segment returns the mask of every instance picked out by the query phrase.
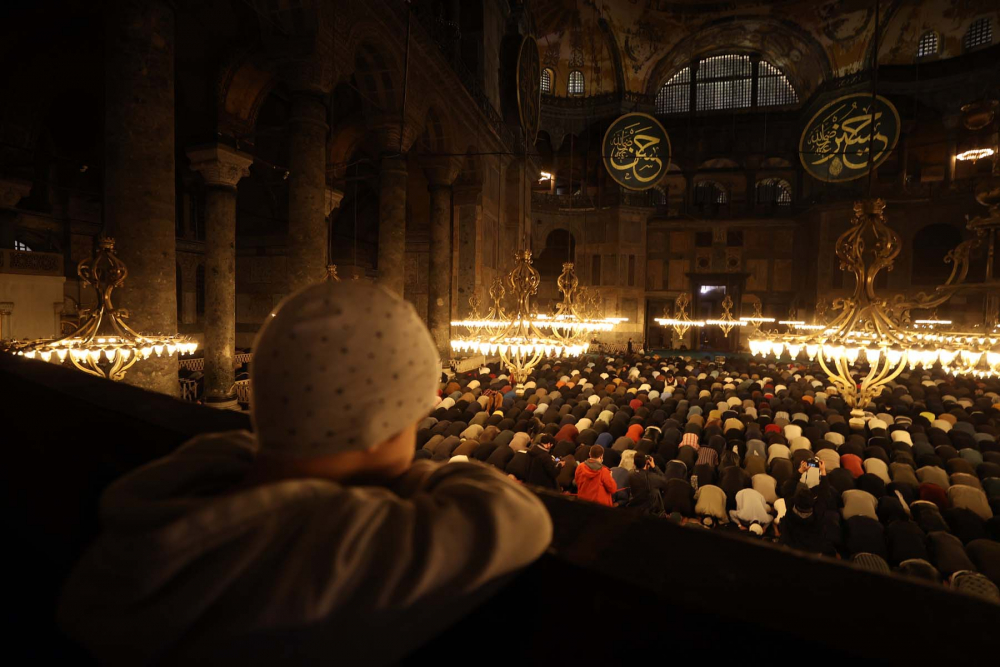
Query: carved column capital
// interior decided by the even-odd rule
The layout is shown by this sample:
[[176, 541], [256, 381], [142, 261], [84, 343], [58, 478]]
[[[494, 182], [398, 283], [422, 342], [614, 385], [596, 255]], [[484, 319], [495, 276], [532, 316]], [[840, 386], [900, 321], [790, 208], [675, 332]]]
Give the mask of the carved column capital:
[[344, 197], [344, 192], [336, 188], [326, 187], [325, 204], [325, 214], [328, 218], [334, 209], [338, 209]]
[[419, 157], [418, 162], [423, 170], [428, 181], [429, 188], [433, 189], [450, 186], [454, 183], [462, 167], [465, 158], [461, 156], [435, 156], [431, 157]]
[[191, 163], [191, 169], [200, 173], [208, 186], [235, 189], [240, 180], [249, 175], [249, 167], [254, 159], [249, 155], [238, 151], [223, 144], [212, 144], [189, 148], [187, 154]]

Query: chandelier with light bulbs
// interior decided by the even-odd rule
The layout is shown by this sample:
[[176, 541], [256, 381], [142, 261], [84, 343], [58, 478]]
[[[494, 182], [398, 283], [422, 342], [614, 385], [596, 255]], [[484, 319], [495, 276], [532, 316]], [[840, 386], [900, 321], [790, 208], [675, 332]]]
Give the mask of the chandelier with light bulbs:
[[514, 301], [513, 309], [509, 312], [502, 306], [506, 290], [500, 281], [495, 281], [490, 290], [492, 305], [486, 317], [479, 317], [478, 297], [469, 300], [472, 310], [470, 319], [451, 322], [452, 326], [465, 328], [467, 333], [452, 340], [451, 345], [454, 352], [473, 352], [486, 356], [498, 354], [509, 373], [517, 394], [522, 396], [525, 383], [532, 371], [543, 358], [551, 356], [577, 356], [588, 351], [590, 344], [588, 338], [596, 331], [610, 331], [615, 323], [589, 317], [586, 308], [573, 301], [580, 287], [571, 263], [565, 263], [557, 284], [564, 298], [557, 306], [554, 316], [537, 315], [532, 308], [531, 299], [537, 292], [540, 282], [540, 274], [532, 265], [532, 254], [530, 250], [520, 250], [515, 255], [514, 267], [506, 277], [506, 282]]
[[685, 292], [679, 295], [675, 301], [675, 314], [671, 318], [665, 311], [663, 316], [654, 320], [663, 327], [672, 327], [679, 338], [683, 339], [684, 337], [691, 328], [699, 328], [705, 326], [706, 322], [701, 320], [692, 320], [687, 313], [687, 307], [690, 303], [691, 297], [689, 293]]
[[6, 341], [1, 349], [6, 352], [27, 358], [62, 363], [68, 360], [76, 368], [92, 375], [117, 381], [122, 379], [128, 369], [138, 362], [154, 355], [159, 357], [194, 353], [198, 343], [177, 335], [149, 335], [137, 333], [124, 322], [129, 316], [128, 310], [114, 307], [111, 297], [113, 290], [122, 286], [127, 276], [127, 268], [114, 252], [114, 239], [101, 237], [94, 256], [80, 262], [77, 273], [84, 283], [92, 287], [97, 295], [97, 304], [93, 309], [80, 309], [80, 324], [74, 331], [62, 337], [20, 341]]
[[733, 305], [731, 297], [727, 294], [722, 302], [723, 312], [722, 316], [717, 319], [706, 320], [707, 325], [718, 326], [723, 332], [725, 337], [728, 337], [730, 333], [734, 328], [749, 325], [746, 320], [734, 318], [731, 312]]
[[[863, 408], [905, 369], [930, 368], [937, 362], [946, 372], [982, 377], [1000, 373], [1000, 340], [993, 331], [940, 331], [911, 324], [910, 313], [914, 310], [934, 310], [962, 287], [968, 272], [970, 250], [980, 242], [978, 238], [965, 241], [947, 254], [945, 260], [953, 265], [951, 274], [945, 283], [929, 294], [921, 292], [911, 299], [899, 294], [890, 299], [879, 298], [875, 290], [875, 278], [882, 271], [891, 269], [901, 249], [900, 236], [885, 223], [884, 201], [876, 199], [855, 203], [851, 226], [838, 239], [835, 249], [843, 270], [854, 273], [855, 283], [853, 296], [835, 299], [833, 308], [841, 313], [826, 325], [787, 321], [789, 332], [760, 332], [748, 342], [753, 355], [779, 357], [786, 353], [794, 362], [803, 352], [810, 361], [817, 361], [850, 407]], [[859, 362], [868, 364], [868, 373], [857, 376], [851, 367]]]

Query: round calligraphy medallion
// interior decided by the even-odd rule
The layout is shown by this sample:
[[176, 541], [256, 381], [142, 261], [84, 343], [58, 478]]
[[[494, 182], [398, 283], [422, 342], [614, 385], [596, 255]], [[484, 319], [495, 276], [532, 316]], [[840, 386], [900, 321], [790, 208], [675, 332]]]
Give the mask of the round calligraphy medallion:
[[867, 175], [869, 171], [869, 150], [872, 149], [872, 165], [876, 168], [889, 156], [895, 147], [900, 135], [900, 118], [897, 110], [889, 100], [877, 95], [873, 110], [871, 93], [857, 93], [842, 97], [826, 105], [815, 114], [803, 130], [799, 146], [800, 159], [807, 173], [824, 182], [847, 182]]
[[655, 117], [643, 113], [630, 113], [620, 117], [613, 122], [605, 134], [602, 144], [602, 155], [605, 166], [611, 178], [624, 187], [631, 190], [645, 190], [654, 186], [666, 172], [669, 166], [671, 151], [669, 137], [666, 131]]
[[517, 101], [521, 124], [524, 129], [528, 144], [533, 145], [536, 139], [540, 121], [540, 60], [537, 42], [533, 36], [528, 35], [522, 41], [518, 56], [517, 71]]

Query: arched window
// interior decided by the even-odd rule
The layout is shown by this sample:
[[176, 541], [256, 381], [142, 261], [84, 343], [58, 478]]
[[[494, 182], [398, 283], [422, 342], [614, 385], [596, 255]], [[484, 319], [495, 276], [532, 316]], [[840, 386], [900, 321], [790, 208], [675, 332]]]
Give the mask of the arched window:
[[572, 96], [582, 96], [584, 93], [584, 76], [579, 70], [575, 70], [570, 73], [568, 80], [568, 94]]
[[774, 178], [761, 180], [757, 182], [755, 187], [756, 199], [757, 204], [765, 205], [790, 206], [792, 201], [791, 196], [791, 188], [788, 182], [782, 179]]
[[204, 314], [205, 310], [205, 270], [204, 265], [198, 265], [196, 273], [196, 314], [200, 316]]
[[690, 67], [685, 67], [668, 80], [660, 89], [655, 99], [656, 114], [665, 114], [686, 112], [690, 110], [690, 95], [691, 71]]
[[33, 250], [23, 242], [15, 240], [14, 245], [14, 249], [18, 251], [29, 252]]
[[[782, 71], [767, 61], [761, 60], [756, 67], [750, 55], [740, 54], [727, 54], [700, 59], [697, 64], [696, 76], [692, 77], [690, 65], [679, 71], [661, 86], [654, 101], [657, 114], [683, 113], [689, 111], [693, 85], [695, 100], [695, 110], [702, 111], [790, 105], [798, 103], [799, 99], [794, 87]], [[754, 98], [754, 82], [756, 78], [757, 84], [756, 98]]]
[[728, 203], [728, 192], [720, 183], [713, 181], [702, 181], [695, 186], [694, 197], [696, 205], [715, 205]]
[[562, 265], [566, 262], [575, 262], [576, 243], [573, 234], [563, 229], [556, 229], [548, 234], [545, 243], [545, 247], [540, 254], [537, 263], [537, 269], [542, 277], [557, 277], [562, 271]]
[[757, 106], [782, 106], [797, 103], [798, 97], [793, 87], [782, 72], [776, 67], [765, 61], [760, 61], [759, 65], [758, 78]]
[[546, 68], [541, 71], [540, 87], [543, 94], [551, 94], [553, 90], [554, 72], [550, 68]]
[[962, 240], [961, 232], [955, 226], [944, 223], [936, 223], [923, 228], [914, 236], [913, 243], [911, 274], [911, 283], [917, 285], [939, 285], [947, 279], [951, 272], [952, 264], [944, 262], [945, 255], [959, 244]]
[[963, 47], [967, 51], [992, 44], [992, 29], [990, 17], [985, 17], [976, 20], [971, 24], [963, 39]]
[[938, 34], [933, 30], [927, 30], [920, 38], [917, 48], [917, 58], [923, 58], [938, 54]]
[[700, 61], [696, 77], [696, 111], [721, 109], [744, 108], [751, 106], [752, 79], [752, 64], [749, 55], [729, 54], [706, 58]]

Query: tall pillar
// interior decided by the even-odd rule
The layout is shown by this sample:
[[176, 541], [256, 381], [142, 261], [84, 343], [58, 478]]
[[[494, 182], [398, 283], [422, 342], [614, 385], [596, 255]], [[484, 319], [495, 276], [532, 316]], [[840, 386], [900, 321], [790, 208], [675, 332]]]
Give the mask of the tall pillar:
[[[458, 317], [464, 319], [469, 315], [471, 308], [468, 301], [474, 291], [482, 286], [484, 282], [481, 268], [483, 264], [483, 255], [486, 250], [483, 246], [483, 215], [482, 188], [478, 185], [454, 187], [454, 200], [456, 212], [455, 223], [458, 232], [457, 293], [459, 301], [457, 311]], [[484, 290], [480, 289], [479, 297], [483, 304], [489, 303]]]
[[405, 228], [407, 181], [407, 166], [405, 157], [383, 157], [381, 161], [380, 180], [378, 271], [377, 283], [402, 297], [404, 292], [405, 274]]
[[324, 279], [326, 272], [326, 236], [327, 232], [325, 216], [326, 192], [326, 146], [328, 127], [326, 120], [326, 107], [317, 95], [301, 92], [292, 95], [291, 107], [289, 149], [289, 171], [288, 289], [290, 293]]
[[[176, 334], [176, 307], [174, 89], [174, 44], [175, 22], [173, 3], [165, 0], [110, 0], [106, 5], [106, 39], [116, 47], [105, 50], [105, 188], [103, 208], [107, 229], [116, 240], [116, 251], [128, 268], [128, 277], [117, 295], [117, 305], [130, 311], [129, 325], [144, 334]], [[175, 396], [179, 394], [177, 357], [153, 357], [133, 366], [124, 377], [125, 383]]]
[[452, 254], [451, 209], [452, 189], [450, 185], [432, 184], [429, 186], [430, 196], [430, 226], [428, 296], [428, 327], [437, 346], [442, 360], [450, 358], [451, 285], [452, 267], [451, 258]]
[[201, 173], [205, 183], [206, 274], [205, 293], [204, 393], [206, 404], [216, 407], [237, 408], [234, 386], [236, 303], [235, 257], [237, 183], [248, 175], [252, 157], [223, 145], [211, 145], [188, 149], [192, 169]]
[[452, 195], [452, 186], [463, 164], [463, 159], [455, 157], [422, 158], [421, 163], [427, 178], [430, 197], [428, 296], [428, 326], [443, 361], [451, 357], [451, 287], [453, 272], [452, 257], [453, 251], [452, 214], [453, 210]]

